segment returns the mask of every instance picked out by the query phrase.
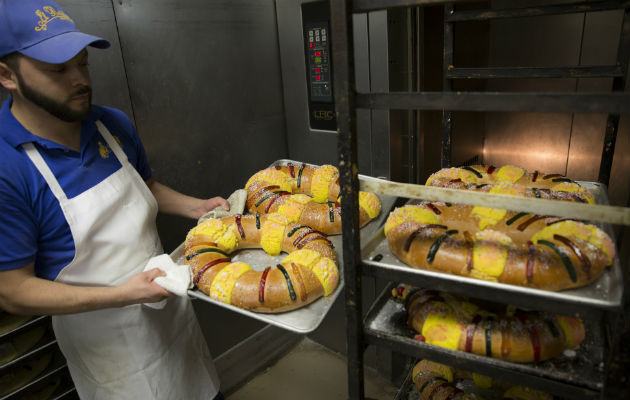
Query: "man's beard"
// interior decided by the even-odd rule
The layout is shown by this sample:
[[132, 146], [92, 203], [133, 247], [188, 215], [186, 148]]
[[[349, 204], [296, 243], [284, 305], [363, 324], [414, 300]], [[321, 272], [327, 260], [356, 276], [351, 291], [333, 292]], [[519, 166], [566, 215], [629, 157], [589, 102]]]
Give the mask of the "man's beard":
[[[52, 115], [66, 122], [76, 122], [84, 120], [89, 115], [91, 110], [92, 94], [91, 88], [86, 85], [69, 96], [67, 101], [61, 102], [57, 101], [30, 87], [20, 79], [19, 87], [23, 97], [38, 106]], [[88, 101], [88, 105], [84, 108], [80, 110], [73, 110], [66, 104], [72, 97], [86, 93], [89, 95]]]

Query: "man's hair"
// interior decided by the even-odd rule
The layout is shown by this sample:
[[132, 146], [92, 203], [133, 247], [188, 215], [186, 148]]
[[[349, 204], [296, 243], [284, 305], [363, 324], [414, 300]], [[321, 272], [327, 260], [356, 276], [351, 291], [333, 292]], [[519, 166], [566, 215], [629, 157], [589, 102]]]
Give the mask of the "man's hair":
[[18, 52], [14, 52], [6, 55], [2, 57], [0, 57], [0, 62], [4, 63], [11, 69], [15, 72], [18, 68], [18, 59], [20, 58], [21, 54]]

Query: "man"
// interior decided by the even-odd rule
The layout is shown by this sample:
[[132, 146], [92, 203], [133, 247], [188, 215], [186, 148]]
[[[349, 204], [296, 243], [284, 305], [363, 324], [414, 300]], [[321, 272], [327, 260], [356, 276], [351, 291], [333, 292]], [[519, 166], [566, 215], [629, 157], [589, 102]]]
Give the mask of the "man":
[[[87, 47], [106, 48], [110, 45], [106, 40], [78, 32], [72, 20], [59, 5], [47, 0], [0, 0], [0, 84], [12, 94], [0, 111], [0, 307], [9, 313], [36, 315], [51, 313], [54, 330], [81, 399], [221, 399], [216, 371], [188, 299], [174, 296], [152, 281], [162, 273], [156, 269], [142, 272], [149, 259], [163, 252], [154, 226], [157, 211], [195, 218], [218, 206], [228, 209], [227, 201], [219, 197], [206, 200], [185, 196], [152, 179], [143, 147], [129, 119], [119, 110], [91, 105], [91, 93]], [[167, 305], [160, 310], [142, 305], [167, 299]]]

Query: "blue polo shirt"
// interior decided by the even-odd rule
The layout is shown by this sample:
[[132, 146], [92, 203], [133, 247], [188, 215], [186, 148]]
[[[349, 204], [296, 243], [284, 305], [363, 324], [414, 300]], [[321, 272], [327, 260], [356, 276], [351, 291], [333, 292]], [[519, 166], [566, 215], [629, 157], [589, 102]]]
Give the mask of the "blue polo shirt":
[[34, 135], [24, 128], [13, 116], [10, 109], [13, 100], [7, 99], [0, 109], [0, 208], [0, 270], [16, 269], [34, 262], [36, 276], [53, 281], [62, 269], [74, 259], [75, 248], [70, 229], [59, 204], [43, 177], [21, 147], [23, 143], [33, 142], [59, 183], [68, 198], [73, 198], [94, 186], [121, 168], [121, 164], [98, 131], [94, 121], [101, 120], [121, 145], [129, 160], [145, 181], [152, 176], [144, 148], [130, 119], [120, 110], [94, 105], [90, 116], [82, 123], [80, 152]]

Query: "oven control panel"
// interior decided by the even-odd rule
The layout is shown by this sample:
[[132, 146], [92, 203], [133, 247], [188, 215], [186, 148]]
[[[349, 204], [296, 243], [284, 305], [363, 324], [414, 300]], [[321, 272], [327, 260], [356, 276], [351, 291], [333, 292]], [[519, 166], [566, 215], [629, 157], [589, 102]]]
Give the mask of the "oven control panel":
[[336, 131], [336, 122], [332, 81], [331, 39], [329, 28], [329, 2], [319, 1], [302, 4], [303, 35], [306, 59], [307, 80], [308, 88], [309, 117], [310, 127], [314, 129]]
[[312, 26], [305, 29], [308, 42], [308, 62], [310, 93], [311, 101], [328, 102], [332, 102], [331, 72], [328, 39], [328, 27], [326, 23], [320, 25]]

